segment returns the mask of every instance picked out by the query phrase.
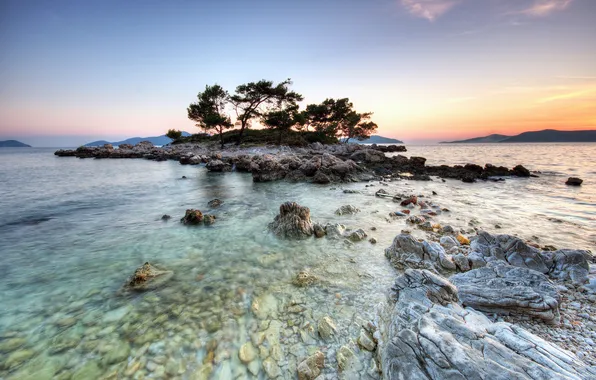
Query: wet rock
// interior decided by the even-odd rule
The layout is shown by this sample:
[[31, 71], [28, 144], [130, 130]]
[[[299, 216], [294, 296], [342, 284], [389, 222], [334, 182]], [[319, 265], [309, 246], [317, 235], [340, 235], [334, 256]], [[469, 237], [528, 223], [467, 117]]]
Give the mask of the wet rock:
[[294, 279], [293, 282], [294, 285], [300, 287], [305, 287], [314, 284], [317, 280], [316, 276], [312, 275], [312, 274], [305, 270], [303, 270], [298, 273]]
[[573, 354], [517, 326], [502, 322], [494, 323], [478, 311], [462, 307], [458, 300], [457, 288], [447, 280], [429, 271], [408, 269], [396, 281], [394, 288], [394, 301], [381, 316], [381, 344], [377, 349], [384, 377], [391, 379], [561, 379], [587, 379], [596, 377], [596, 371], [586, 365]]
[[30, 359], [35, 355], [35, 351], [28, 349], [21, 350], [15, 351], [8, 355], [5, 360], [3, 367], [7, 369], [11, 370], [18, 367]]
[[511, 174], [515, 176], [522, 177], [530, 177], [530, 171], [521, 165], [517, 165], [512, 169]]
[[325, 316], [319, 320], [318, 327], [318, 332], [321, 337], [325, 340], [328, 340], [336, 334], [337, 328], [334, 321], [328, 316]]
[[407, 268], [431, 268], [438, 271], [454, 271], [456, 268], [455, 264], [450, 257], [448, 257], [443, 248], [437, 243], [419, 242], [410, 235], [401, 233], [394, 238], [392, 245], [385, 250], [385, 255], [396, 268], [400, 270]]
[[173, 276], [173, 272], [159, 268], [147, 262], [140, 267], [137, 268], [129, 280], [127, 286], [130, 290], [140, 291], [152, 289], [160, 286], [169, 280]]
[[161, 218], [161, 220], [166, 221], [171, 219], [171, 216], [166, 214], [164, 214]]
[[265, 372], [269, 378], [274, 379], [281, 375], [281, 370], [278, 365], [272, 357], [269, 357], [263, 361], [262, 365]]
[[363, 240], [367, 237], [367, 235], [363, 229], [359, 229], [357, 230], [352, 232], [348, 235], [348, 239], [353, 242], [359, 242]]
[[386, 190], [382, 189], [379, 189], [375, 194], [375, 196], [380, 197], [392, 197]]
[[369, 242], [372, 244], [376, 244], [377, 242], [377, 240], [373, 237], [369, 239]]
[[581, 185], [583, 182], [583, 180], [579, 178], [575, 177], [569, 177], [565, 183], [566, 185], [571, 186], [581, 186]]
[[360, 212], [360, 209], [352, 205], [344, 205], [335, 211], [335, 214], [340, 216], [345, 215], [351, 215]]
[[124, 362], [126, 361], [130, 354], [130, 345], [126, 342], [119, 342], [116, 346], [110, 350], [104, 355], [103, 360], [106, 364], [114, 364]]
[[315, 237], [320, 238], [324, 237], [326, 234], [325, 228], [319, 223], [314, 223], [313, 226], [313, 232], [314, 230]]
[[183, 224], [188, 225], [197, 225], [202, 223], [203, 221], [203, 215], [201, 211], [199, 210], [191, 209], [187, 209], [185, 213], [185, 216], [180, 220]]
[[28, 341], [24, 338], [20, 337], [13, 337], [15, 338], [11, 338], [5, 339], [0, 341], [0, 353], [8, 353], [14, 351], [24, 345]]
[[314, 234], [313, 224], [310, 217], [310, 212], [309, 208], [301, 206], [294, 202], [286, 202], [280, 206], [280, 214], [276, 216], [273, 222], [269, 224], [269, 228], [278, 236], [293, 239], [300, 239], [309, 237]]
[[401, 201], [400, 205], [403, 207], [407, 206], [411, 204], [415, 205], [418, 203], [418, 199], [416, 196], [412, 195], [406, 199], [402, 201]]
[[300, 363], [297, 368], [298, 376], [298, 380], [313, 380], [320, 375], [321, 371], [325, 364], [325, 357], [323, 353], [318, 351]]
[[208, 202], [208, 206], [212, 208], [217, 208], [221, 206], [221, 205], [225, 202], [219, 199], [214, 199]]
[[406, 222], [412, 224], [423, 224], [425, 221], [426, 223], [426, 218], [422, 216], [414, 215], [412, 215], [406, 219]]
[[247, 342], [241, 346], [238, 356], [242, 363], [247, 364], [251, 362], [255, 359], [257, 355], [257, 351], [251, 342]]
[[560, 318], [559, 307], [560, 298], [556, 287], [544, 274], [525, 268], [513, 267], [501, 261], [491, 263], [486, 267], [451, 276], [450, 280], [458, 289], [459, 298], [464, 306], [468, 306], [480, 311], [508, 315], [526, 315], [541, 319], [548, 323], [558, 324]]
[[203, 217], [203, 221], [205, 225], [210, 225], [214, 224], [216, 220], [216, 216], [214, 215], [209, 214], [205, 214]]
[[81, 380], [96, 379], [100, 378], [101, 373], [101, 369], [95, 361], [88, 361], [76, 371], [73, 373], [71, 380]]

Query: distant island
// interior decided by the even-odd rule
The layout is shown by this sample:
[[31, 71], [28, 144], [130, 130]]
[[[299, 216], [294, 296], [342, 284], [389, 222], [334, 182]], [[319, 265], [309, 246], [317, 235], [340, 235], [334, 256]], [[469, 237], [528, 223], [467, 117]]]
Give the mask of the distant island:
[[369, 138], [361, 141], [356, 140], [357, 143], [362, 144], [403, 144], [403, 141], [402, 141], [395, 139], [381, 136], [377, 135], [373, 135]]
[[3, 141], [0, 141], [0, 147], [31, 147], [30, 145], [22, 143], [22, 142], [15, 140], [7, 140]]
[[596, 142], [596, 130], [563, 131], [548, 129], [546, 130], [524, 132], [518, 135], [512, 136], [494, 134], [487, 136], [455, 141], [441, 142], [441, 144], [479, 143], [547, 143], [570, 142]]
[[[110, 144], [114, 146], [118, 146], [124, 144], [135, 145], [142, 141], [150, 141], [153, 145], [158, 146], [162, 146], [168, 144], [172, 142], [172, 140], [164, 134], [165, 135], [150, 137], [135, 137], [120, 141], [114, 142], [109, 142], [105, 140], [100, 140], [92, 142], [84, 145], [87, 147], [93, 147], [102, 146], [106, 144]], [[182, 136], [191, 136], [191, 134], [187, 132], [182, 132]]]

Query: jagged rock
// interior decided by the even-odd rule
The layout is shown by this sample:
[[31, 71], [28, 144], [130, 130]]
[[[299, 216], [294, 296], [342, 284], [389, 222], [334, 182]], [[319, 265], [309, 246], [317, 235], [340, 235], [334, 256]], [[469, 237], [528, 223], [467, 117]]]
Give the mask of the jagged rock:
[[464, 245], [468, 245], [470, 244], [470, 240], [464, 236], [460, 234], [459, 233], [456, 237], [457, 240], [459, 244]]
[[468, 257], [463, 254], [459, 253], [452, 256], [454, 262], [458, 271], [463, 272], [469, 271], [471, 268], [470, 263], [468, 259]]
[[314, 223], [313, 226], [313, 232], [314, 230], [315, 237], [320, 238], [324, 237], [326, 234], [325, 228], [319, 223]]
[[579, 178], [575, 177], [569, 177], [565, 183], [566, 185], [573, 186], [581, 186], [581, 185], [583, 182], [583, 180]]
[[161, 269], [147, 262], [140, 267], [136, 269], [134, 273], [130, 278], [126, 286], [126, 288], [137, 291], [153, 289], [160, 286], [169, 280], [173, 276], [173, 272], [171, 271]]
[[458, 289], [459, 297], [463, 305], [472, 307], [477, 310], [489, 313], [527, 315], [541, 319], [549, 323], [558, 324], [560, 318], [559, 307], [560, 298], [556, 287], [545, 275], [530, 269], [510, 266], [500, 261], [491, 263], [486, 267], [454, 275], [449, 279]]
[[353, 242], [358, 242], [364, 240], [367, 236], [367, 235], [363, 229], [359, 229], [357, 230], [352, 232], [348, 235], [348, 239]]
[[445, 226], [444, 225], [441, 231], [442, 234], [454, 234], [455, 232], [455, 231], [452, 226], [448, 225]]
[[247, 364], [253, 361], [257, 356], [258, 351], [256, 349], [251, 342], [247, 342], [240, 347], [239, 354], [238, 353], [239, 358], [242, 363]]
[[408, 234], [400, 234], [395, 237], [391, 246], [385, 249], [385, 255], [390, 261], [394, 267], [401, 270], [405, 268], [420, 268], [433, 269], [439, 271], [453, 271], [457, 268], [451, 257], [446, 254], [444, 249], [437, 243], [419, 242]]
[[583, 363], [573, 354], [532, 334], [521, 328], [504, 322], [493, 323], [481, 313], [472, 309], [462, 307], [458, 302], [457, 288], [447, 280], [428, 271], [407, 269], [395, 282], [395, 303], [391, 303], [381, 315], [378, 353], [384, 378], [391, 379], [427, 380], [456, 379], [487, 379], [496, 380], [517, 379], [521, 380], [540, 379], [588, 379], [596, 377], [596, 371]]
[[309, 208], [301, 206], [294, 202], [286, 202], [280, 206], [280, 214], [276, 216], [273, 222], [269, 224], [269, 228], [278, 236], [287, 238], [298, 239], [309, 237], [314, 234], [313, 224], [310, 217], [310, 212]]
[[298, 380], [313, 380], [319, 376], [323, 367], [324, 369], [325, 361], [325, 356], [322, 352], [318, 351], [300, 363], [297, 368], [298, 376]]
[[375, 196], [380, 197], [392, 197], [388, 192], [383, 189], [379, 189], [375, 194]]
[[172, 218], [170, 217], [172, 216], [165, 214], [164, 214], [161, 218], [161, 220], [166, 221]]
[[336, 356], [339, 371], [347, 378], [358, 378], [358, 372], [362, 369], [362, 365], [360, 361], [357, 356], [351, 348], [346, 345], [342, 345], [339, 349]]
[[343, 215], [348, 215], [355, 214], [361, 211], [360, 210], [360, 209], [352, 205], [344, 205], [335, 211], [335, 214], [340, 216]]
[[386, 158], [385, 153], [372, 149], [363, 149], [356, 152], [351, 155], [350, 159], [354, 161], [361, 161], [367, 163], [376, 163], [383, 162]]
[[325, 316], [319, 320], [318, 327], [318, 332], [321, 337], [325, 340], [327, 340], [334, 336], [337, 330], [335, 323], [329, 316]]
[[201, 211], [199, 210], [191, 209], [187, 209], [183, 218], [181, 218], [181, 222], [186, 225], [197, 225], [202, 223], [204, 217]]
[[208, 205], [209, 207], [214, 208], [220, 207], [220, 206], [225, 202], [219, 199], [214, 199], [210, 201], [209, 200]]
[[440, 243], [445, 249], [450, 250], [448, 249], [455, 247], [457, 247], [461, 244], [452, 236], [444, 236], [440, 238]]
[[324, 173], [323, 172], [319, 170], [314, 176], [312, 182], [318, 184], [327, 184], [331, 182], [330, 178]]
[[481, 230], [471, 243], [471, 251], [468, 256], [473, 268], [483, 267], [489, 262], [495, 260], [502, 260], [514, 266], [528, 268], [564, 280], [568, 279], [578, 284], [586, 283], [589, 270], [589, 261], [591, 261], [591, 255], [588, 251], [564, 249], [556, 251], [542, 251], [525, 243], [518, 238], [508, 235], [492, 235]]
[[317, 280], [316, 276], [312, 275], [312, 274], [305, 270], [299, 272], [296, 276], [293, 281], [293, 284], [299, 287], [305, 287], [314, 284]]
[[289, 165], [283, 165], [277, 161], [275, 157], [268, 154], [260, 156], [255, 156], [251, 162], [251, 166], [250, 166], [254, 182], [265, 182], [279, 180], [284, 178], [290, 170]]
[[407, 206], [411, 204], [415, 204], [414, 205], [418, 204], [418, 200], [417, 196], [412, 195], [406, 199], [402, 201], [401, 201], [400, 205], [403, 207]]

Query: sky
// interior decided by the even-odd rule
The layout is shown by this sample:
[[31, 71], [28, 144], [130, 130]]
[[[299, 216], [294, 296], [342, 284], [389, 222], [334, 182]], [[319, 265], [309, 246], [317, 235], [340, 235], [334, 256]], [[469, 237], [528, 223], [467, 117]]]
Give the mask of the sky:
[[359, 112], [372, 112], [379, 134], [412, 143], [476, 137], [493, 133], [511, 134], [548, 128], [565, 130], [596, 129], [596, 0], [213, 0], [73, 1], [1, 0], [0, 5], [0, 140], [17, 139], [35, 146], [76, 146], [96, 139], [115, 140], [128, 137], [161, 135], [171, 128], [194, 132], [198, 129], [187, 117], [186, 108], [206, 85], [217, 83], [232, 93], [238, 84], [264, 79], [277, 82], [291, 77], [294, 90], [304, 95], [303, 106], [330, 98], [349, 98]]

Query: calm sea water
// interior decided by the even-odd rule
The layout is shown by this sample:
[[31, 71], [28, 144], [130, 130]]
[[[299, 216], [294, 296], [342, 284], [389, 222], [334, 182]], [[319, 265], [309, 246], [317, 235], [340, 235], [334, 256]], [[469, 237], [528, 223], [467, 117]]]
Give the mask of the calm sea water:
[[[429, 164], [491, 163], [510, 167], [520, 163], [541, 174], [538, 178], [467, 184], [452, 180], [426, 182], [400, 181], [366, 188], [364, 183], [329, 186], [284, 183], [253, 183], [249, 173], [208, 173], [204, 167], [181, 166], [176, 162], [154, 162], [142, 160], [98, 160], [54, 157], [52, 149], [0, 149], [0, 298], [0, 378], [39, 378], [84, 379], [118, 374], [120, 378], [168, 378], [179, 379], [267, 377], [279, 371], [283, 378], [293, 378], [297, 363], [316, 350], [323, 350], [327, 359], [326, 374], [337, 372], [336, 351], [345, 344], [355, 353], [354, 373], [376, 377], [371, 354], [355, 346], [361, 322], [373, 318], [376, 305], [383, 301], [396, 274], [384, 258], [383, 250], [406, 225], [386, 216], [399, 208], [393, 201], [373, 197], [380, 186], [389, 192], [421, 194], [452, 211], [438, 216], [438, 222], [469, 230], [473, 225], [494, 232], [515, 234], [525, 239], [562, 248], [596, 249], [596, 144], [518, 144], [512, 145], [453, 145], [408, 147], [407, 155], [426, 156]], [[379, 242], [375, 245], [366, 241], [354, 244], [328, 238], [295, 242], [281, 241], [266, 230], [282, 202], [290, 200], [310, 207], [313, 220], [362, 228]], [[174, 270], [174, 277], [165, 287], [140, 294], [125, 294], [121, 290], [129, 275], [147, 260]], [[218, 216], [215, 226], [187, 227], [177, 222], [187, 208], [197, 208]], [[316, 335], [317, 321], [329, 315], [338, 326], [336, 338], [325, 342]], [[297, 288], [291, 284], [294, 275], [305, 268], [321, 280], [310, 288]], [[239, 361], [238, 348], [251, 341], [258, 353], [249, 365]], [[353, 204], [363, 211], [353, 216], [335, 216], [334, 211], [343, 204]], [[568, 176], [580, 176], [585, 182], [580, 188], [563, 185]], [[221, 208], [210, 210], [206, 203], [217, 197], [225, 202]], [[362, 194], [343, 194], [344, 189], [360, 190]], [[160, 219], [163, 213], [173, 216], [167, 223]], [[414, 235], [425, 237], [424, 232], [413, 230]]]

